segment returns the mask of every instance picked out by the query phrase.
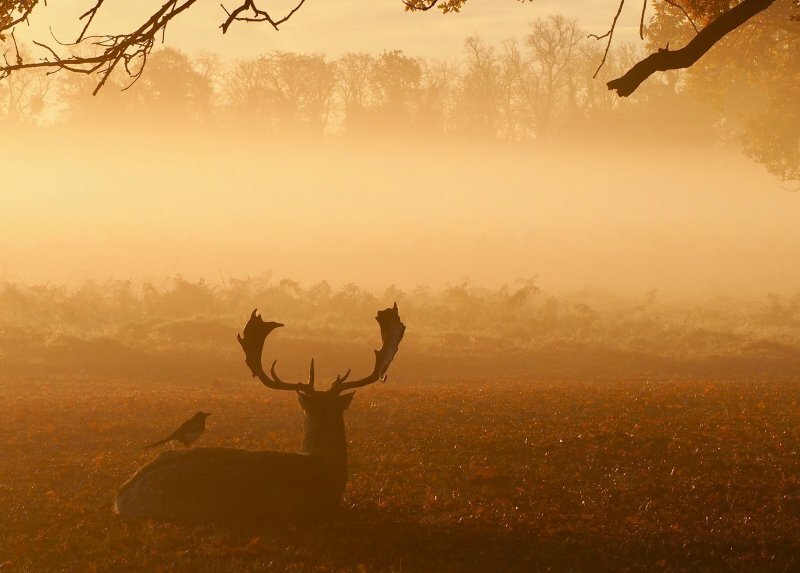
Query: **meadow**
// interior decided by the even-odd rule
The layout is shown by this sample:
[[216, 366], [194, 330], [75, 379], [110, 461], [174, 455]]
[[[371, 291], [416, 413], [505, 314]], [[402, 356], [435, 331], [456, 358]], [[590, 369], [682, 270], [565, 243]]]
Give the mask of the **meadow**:
[[0, 421], [3, 466], [0, 475], [0, 561], [3, 571], [594, 571], [690, 570], [790, 571], [798, 568], [800, 512], [798, 383], [693, 382], [543, 383], [527, 380], [391, 384], [360, 390], [347, 416], [352, 475], [340, 514], [330, 522], [300, 524], [218, 523], [183, 524], [122, 520], [112, 513], [112, 494], [139, 467], [157, 454], [139, 449], [144, 442], [171, 431], [174, 422], [201, 408], [214, 413], [199, 444], [293, 451], [299, 446], [301, 413], [293, 396], [268, 392], [244, 376], [195, 386], [127, 383], [92, 380], [5, 381], [0, 392], [4, 413]]
[[349, 367], [366, 370], [378, 338], [372, 316], [383, 300], [352, 288], [324, 295], [280, 282], [252, 297], [226, 298], [224, 290], [176, 280], [171, 288], [130, 298], [107, 286], [74, 292], [59, 288], [5, 285], [0, 326], [0, 572], [77, 571], [704, 571], [793, 571], [800, 567], [800, 425], [796, 303], [775, 296], [751, 305], [709, 305], [682, 311], [649, 299], [633, 303], [556, 300], [533, 289], [482, 293], [463, 286], [448, 293], [384, 294], [398, 299], [408, 333], [387, 382], [359, 390], [347, 416], [351, 476], [340, 513], [332, 520], [309, 523], [170, 523], [122, 520], [112, 512], [113, 494], [136, 469], [158, 455], [140, 446], [167, 433], [198, 409], [214, 413], [198, 445], [297, 451], [303, 414], [291, 393], [269, 391], [249, 376], [233, 336], [256, 303], [266, 317], [287, 322], [284, 335], [268, 342], [268, 357], [277, 357], [285, 379], [300, 376], [315, 352], [319, 382]]

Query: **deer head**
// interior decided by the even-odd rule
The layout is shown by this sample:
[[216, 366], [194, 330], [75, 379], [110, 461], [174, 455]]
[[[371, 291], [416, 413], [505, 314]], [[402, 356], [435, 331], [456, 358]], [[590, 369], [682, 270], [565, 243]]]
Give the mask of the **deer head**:
[[255, 309], [241, 334], [237, 338], [245, 353], [245, 361], [253, 376], [258, 378], [266, 387], [278, 390], [288, 390], [297, 392], [300, 404], [305, 413], [305, 434], [302, 449], [304, 453], [346, 455], [345, 450], [343, 413], [352, 400], [354, 393], [347, 392], [380, 381], [387, 381], [387, 370], [397, 352], [405, 331], [405, 326], [400, 319], [397, 305], [378, 312], [376, 318], [381, 330], [382, 347], [375, 351], [375, 362], [372, 372], [366, 377], [356, 380], [349, 380], [350, 370], [343, 375], [338, 375], [327, 390], [316, 390], [315, 385], [315, 365], [312, 357], [307, 382], [286, 382], [280, 378], [276, 371], [277, 360], [272, 363], [268, 374], [262, 366], [262, 354], [267, 335], [284, 324], [274, 322], [265, 322]]

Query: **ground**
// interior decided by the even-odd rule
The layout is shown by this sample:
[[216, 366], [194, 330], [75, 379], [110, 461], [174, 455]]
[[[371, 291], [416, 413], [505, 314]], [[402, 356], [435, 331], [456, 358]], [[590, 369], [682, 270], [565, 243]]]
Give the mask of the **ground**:
[[197, 444], [294, 451], [300, 443], [302, 414], [292, 394], [268, 391], [249, 378], [197, 380], [15, 379], [0, 380], [0, 571], [418, 571], [791, 571], [800, 568], [800, 436], [800, 383], [788, 381], [541, 382], [523, 379], [452, 381], [396, 380], [359, 391], [347, 415], [351, 477], [340, 514], [331, 522], [307, 524], [181, 524], [122, 520], [111, 512], [114, 492], [141, 465], [158, 455], [139, 447], [167, 433], [198, 409], [212, 412], [206, 433]]

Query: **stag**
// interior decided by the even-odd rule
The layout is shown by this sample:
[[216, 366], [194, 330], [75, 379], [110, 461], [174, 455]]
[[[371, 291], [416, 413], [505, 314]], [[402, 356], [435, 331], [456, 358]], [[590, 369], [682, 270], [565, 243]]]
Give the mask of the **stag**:
[[367, 377], [349, 381], [349, 372], [337, 376], [328, 390], [316, 390], [313, 358], [307, 382], [284, 382], [276, 372], [276, 362], [272, 363], [268, 374], [262, 366], [262, 354], [267, 335], [284, 324], [263, 321], [255, 309], [241, 335], [237, 335], [251, 373], [270, 389], [295, 391], [305, 415], [304, 434], [300, 453], [292, 453], [224, 448], [202, 448], [185, 451], [168, 451], [138, 470], [116, 495], [115, 511], [122, 516], [174, 519], [302, 517], [330, 513], [339, 506], [347, 480], [347, 452], [343, 414], [353, 399], [353, 390], [387, 379], [386, 372], [397, 351], [405, 330], [396, 305], [378, 312], [376, 319], [380, 327], [382, 346], [376, 351], [373, 370]]

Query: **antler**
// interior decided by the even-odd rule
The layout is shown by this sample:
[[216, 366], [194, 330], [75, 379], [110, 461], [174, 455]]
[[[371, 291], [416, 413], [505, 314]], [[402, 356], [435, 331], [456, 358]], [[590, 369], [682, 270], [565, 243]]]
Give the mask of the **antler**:
[[287, 383], [280, 379], [275, 370], [276, 360], [272, 363], [269, 376], [264, 370], [262, 364], [262, 355], [266, 337], [275, 329], [285, 325], [274, 322], [266, 322], [257, 314], [257, 310], [253, 310], [252, 314], [243, 331], [243, 336], [237, 333], [237, 338], [245, 353], [245, 361], [252, 373], [253, 377], [257, 377], [267, 387], [280, 390], [290, 390], [308, 393], [314, 393], [314, 362], [312, 358], [308, 383]]
[[[284, 326], [280, 323], [264, 321], [255, 309], [241, 335], [236, 336], [245, 353], [245, 361], [254, 376], [258, 378], [267, 387], [280, 390], [291, 390], [311, 394], [315, 393], [315, 369], [313, 357], [311, 361], [308, 383], [286, 383], [278, 376], [275, 370], [276, 360], [272, 364], [268, 375], [264, 370], [262, 364], [262, 352], [267, 337], [274, 329]], [[405, 326], [400, 320], [396, 302], [393, 307], [378, 311], [376, 319], [379, 324], [382, 338], [382, 346], [380, 350], [375, 350], [375, 365], [371, 374], [363, 379], [346, 382], [350, 374], [350, 369], [342, 376], [337, 376], [329, 391], [334, 394], [368, 385], [377, 381], [385, 382], [387, 370], [397, 352], [405, 331]]]
[[393, 307], [378, 312], [376, 318], [380, 328], [382, 340], [382, 346], [380, 350], [375, 350], [375, 365], [371, 374], [359, 380], [345, 382], [351, 372], [349, 371], [343, 376], [337, 376], [330, 390], [334, 394], [371, 384], [377, 381], [385, 382], [387, 378], [386, 373], [390, 364], [398, 350], [405, 331], [405, 326], [400, 319], [396, 302]]

